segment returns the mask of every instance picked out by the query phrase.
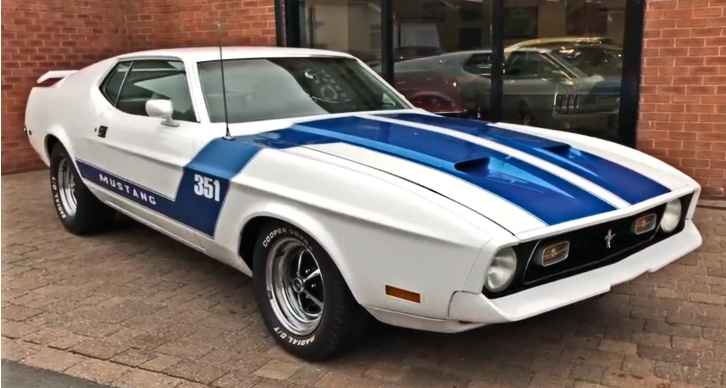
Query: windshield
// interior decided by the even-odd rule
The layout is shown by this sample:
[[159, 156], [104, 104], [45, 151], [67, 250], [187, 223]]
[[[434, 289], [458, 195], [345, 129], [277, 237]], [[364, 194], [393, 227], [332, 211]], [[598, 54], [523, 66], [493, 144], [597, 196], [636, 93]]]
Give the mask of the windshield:
[[[388, 85], [378, 80], [354, 59], [323, 57], [297, 57], [291, 58], [240, 59], [224, 61], [225, 84], [229, 123], [236, 123], [334, 113], [380, 110], [403, 109], [409, 108], [407, 103], [395, 95]], [[211, 122], [224, 122], [224, 101], [222, 93], [220, 61], [199, 62], [200, 80]]]
[[589, 76], [599, 75], [604, 76], [620, 76], [622, 69], [622, 50], [618, 49], [605, 48], [596, 46], [588, 46], [576, 48], [563, 48], [551, 51], [553, 55], [570, 64]]

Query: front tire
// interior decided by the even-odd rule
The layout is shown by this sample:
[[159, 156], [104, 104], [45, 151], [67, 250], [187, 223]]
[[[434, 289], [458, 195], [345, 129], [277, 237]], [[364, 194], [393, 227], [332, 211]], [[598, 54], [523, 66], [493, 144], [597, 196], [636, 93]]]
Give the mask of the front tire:
[[52, 148], [50, 158], [50, 182], [54, 205], [57, 214], [65, 229], [75, 235], [87, 235], [99, 232], [106, 229], [113, 221], [114, 211], [97, 199], [83, 183], [67, 150], [59, 143]]
[[253, 280], [256, 300], [265, 325], [280, 346], [293, 355], [309, 361], [320, 361], [332, 358], [349, 350], [358, 343], [365, 334], [369, 321], [369, 316], [355, 300], [332, 259], [312, 237], [298, 228], [280, 221], [274, 221], [263, 227], [258, 237], [254, 251]]

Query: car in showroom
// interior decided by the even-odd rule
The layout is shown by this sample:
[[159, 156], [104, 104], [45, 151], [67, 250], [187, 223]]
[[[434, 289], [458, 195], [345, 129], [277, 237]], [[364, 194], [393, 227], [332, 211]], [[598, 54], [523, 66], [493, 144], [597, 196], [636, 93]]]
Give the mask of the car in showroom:
[[[601, 137], [607, 137], [617, 132], [619, 113], [622, 60], [621, 50], [614, 46], [607, 46], [591, 43], [552, 43], [548, 41], [540, 47], [526, 47], [510, 46], [504, 50], [506, 60], [503, 66], [503, 117], [506, 121], [560, 130], [583, 132]], [[461, 95], [465, 116], [479, 119], [488, 117], [491, 106], [491, 50], [470, 50], [447, 53], [440, 55], [397, 62], [394, 67], [395, 78], [405, 76], [409, 83], [424, 82], [428, 76], [438, 75], [455, 80]], [[415, 70], [416, 76], [408, 76]]]
[[198, 47], [134, 52], [106, 59], [79, 70], [58, 70], [46, 72], [29, 94], [24, 127], [31, 145], [49, 169], [49, 192], [62, 227], [74, 235], [91, 235], [108, 229], [119, 212], [252, 277], [254, 294], [263, 323], [284, 350], [307, 360], [331, 359], [360, 344], [372, 322], [430, 331], [451, 333], [524, 319], [607, 293], [613, 286], [662, 268], [699, 247], [703, 240], [692, 219], [701, 189], [697, 182], [667, 164], [634, 149], [581, 135], [515, 124], [493, 123], [445, 117], [418, 109], [363, 62], [348, 54], [322, 50], [264, 47]]
[[503, 117], [523, 124], [562, 130], [574, 130], [603, 136], [616, 130], [619, 113], [621, 80], [620, 73], [603, 75], [595, 73], [587, 73], [580, 64], [563, 55], [564, 50], [556, 48], [520, 48], [505, 50], [506, 56], [503, 79]]
[[[437, 88], [430, 91], [451, 96], [446, 99], [458, 98], [463, 105], [459, 116], [481, 119], [489, 116], [488, 112], [491, 107], [490, 97], [491, 85], [489, 77], [491, 73], [491, 51], [478, 50], [474, 51], [461, 51], [445, 53], [438, 55], [399, 61], [394, 63], [394, 78], [396, 89], [401, 90], [398, 84], [400, 79], [406, 80], [406, 87], [424, 89], [423, 84], [429, 83], [428, 79], [440, 77], [453, 80], [456, 90]], [[415, 101], [410, 101], [416, 106], [427, 110], [433, 113], [442, 113], [428, 109]], [[380, 65], [372, 68], [380, 73]]]

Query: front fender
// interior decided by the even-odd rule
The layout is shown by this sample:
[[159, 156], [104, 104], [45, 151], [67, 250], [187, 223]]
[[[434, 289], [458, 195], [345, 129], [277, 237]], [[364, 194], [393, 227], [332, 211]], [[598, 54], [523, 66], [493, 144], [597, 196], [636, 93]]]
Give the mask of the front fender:
[[[344, 260], [340, 260], [342, 253], [336, 244], [332, 234], [329, 231], [320, 221], [314, 218], [308, 213], [302, 211], [294, 206], [278, 202], [264, 202], [257, 205], [238, 223], [239, 227], [236, 230], [236, 235], [241, 236], [245, 227], [249, 224], [250, 221], [258, 217], [267, 217], [281, 220], [299, 228], [314, 238], [333, 259], [345, 280], [349, 283], [350, 275], [350, 271], [349, 267]], [[253, 270], [249, 267], [251, 274]]]
[[[364, 306], [441, 319], [447, 317], [450, 298], [455, 292], [463, 289], [482, 248], [490, 239], [510, 234], [484, 217], [431, 191], [383, 172], [319, 152], [297, 148], [286, 151], [265, 150], [259, 153], [234, 180], [226, 201], [229, 207], [220, 217], [215, 240], [231, 254], [237, 247], [244, 227], [252, 219], [262, 216], [280, 219], [298, 227], [317, 240], [333, 259], [358, 303]], [[418, 293], [422, 296], [420, 304], [392, 297], [384, 293], [387, 285]]]

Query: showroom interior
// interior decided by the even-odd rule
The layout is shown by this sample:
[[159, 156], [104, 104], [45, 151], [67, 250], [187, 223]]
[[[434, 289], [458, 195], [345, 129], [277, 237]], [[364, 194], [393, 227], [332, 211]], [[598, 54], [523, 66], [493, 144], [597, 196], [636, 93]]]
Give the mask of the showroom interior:
[[368, 64], [417, 106], [441, 114], [492, 121], [503, 121], [577, 132], [635, 147], [643, 29], [643, 4], [635, 1], [614, 0], [278, 0], [278, 8], [284, 9], [284, 27], [278, 28], [278, 41], [286, 46], [319, 48], [349, 52]]

